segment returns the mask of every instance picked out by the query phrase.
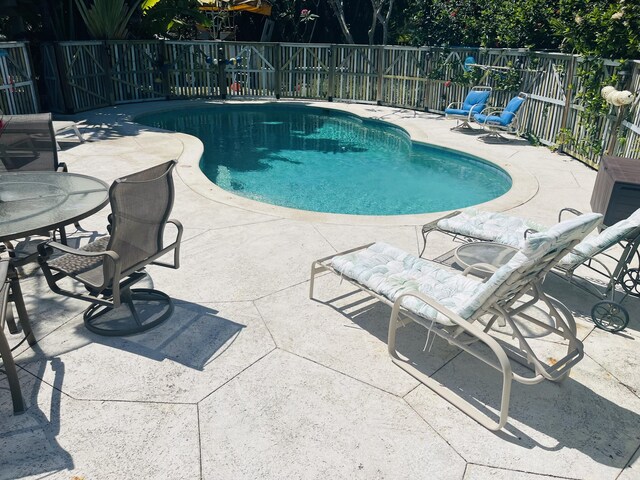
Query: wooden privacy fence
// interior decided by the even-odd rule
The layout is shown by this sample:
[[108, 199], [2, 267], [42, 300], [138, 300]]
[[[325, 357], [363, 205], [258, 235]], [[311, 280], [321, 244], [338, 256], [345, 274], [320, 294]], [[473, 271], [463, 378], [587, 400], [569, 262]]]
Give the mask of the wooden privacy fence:
[[[501, 107], [520, 91], [527, 93], [530, 99], [523, 105], [521, 134], [533, 142], [560, 149], [595, 168], [605, 152], [640, 159], [640, 61], [622, 65], [618, 62], [557, 53], [531, 52], [524, 49], [499, 49], [230, 42], [195, 41], [85, 41], [48, 44], [42, 46], [42, 76], [47, 108], [55, 112], [73, 113], [114, 104], [180, 98], [282, 98], [319, 99], [379, 104], [441, 113], [451, 101], [462, 101], [471, 85], [490, 85], [493, 89], [491, 105]], [[637, 98], [631, 106], [609, 108], [599, 97], [599, 87], [607, 84], [634, 92]], [[12, 55], [12, 63], [27, 72], [28, 64], [18, 62], [19, 55]], [[23, 44], [9, 44], [19, 46], [26, 62], [28, 58]], [[33, 98], [33, 82], [29, 79]]]
[[6, 114], [35, 113], [39, 111], [36, 93], [27, 44], [19, 42], [0, 43], [0, 111]]

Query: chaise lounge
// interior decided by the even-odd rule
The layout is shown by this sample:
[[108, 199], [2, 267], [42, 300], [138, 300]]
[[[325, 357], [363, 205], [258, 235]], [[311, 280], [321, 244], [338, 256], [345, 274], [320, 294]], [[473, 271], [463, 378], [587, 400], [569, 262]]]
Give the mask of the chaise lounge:
[[[370, 244], [317, 260], [311, 266], [310, 299], [314, 297], [314, 279], [320, 272], [331, 271], [356, 287], [392, 307], [388, 336], [388, 348], [393, 362], [487, 428], [493, 430], [500, 430], [507, 423], [512, 379], [524, 384], [535, 384], [544, 380], [561, 381], [583, 356], [583, 345], [576, 337], [576, 324], [567, 310], [561, 316], [555, 302], [546, 296], [540, 286], [545, 275], [579, 242], [602, 221], [600, 214], [586, 214], [562, 222], [547, 230], [528, 236], [520, 250], [507, 262], [485, 280], [470, 275], [474, 265], [462, 272], [435, 262], [416, 257], [385, 243]], [[499, 371], [502, 376], [501, 403], [497, 420], [492, 418], [415, 367], [410, 360], [402, 357], [396, 350], [396, 330], [407, 321], [411, 321], [460, 348]], [[566, 353], [554, 362], [543, 362], [526, 339], [526, 326], [532, 324], [552, 335], [559, 336], [566, 345]], [[518, 345], [509, 344], [495, 335], [491, 328], [499, 318], [507, 323]], [[529, 315], [526, 309], [534, 304], [546, 307], [549, 324]], [[509, 356], [532, 371], [529, 377], [513, 372]], [[476, 346], [478, 341], [490, 349], [491, 357]], [[477, 321], [486, 314], [489, 318], [483, 326]]]

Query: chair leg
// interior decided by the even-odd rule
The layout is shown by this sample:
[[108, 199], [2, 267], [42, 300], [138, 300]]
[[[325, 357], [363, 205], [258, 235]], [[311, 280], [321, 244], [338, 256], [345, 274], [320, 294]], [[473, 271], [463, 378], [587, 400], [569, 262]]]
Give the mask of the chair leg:
[[[396, 349], [396, 331], [402, 324], [399, 318], [399, 312], [400, 302], [395, 302], [390, 319], [388, 335], [388, 351], [393, 362], [422, 383], [430, 389], [486, 428], [493, 431], [498, 431], [507, 424], [510, 399], [511, 385], [513, 377], [509, 367], [500, 368], [488, 362], [452, 337], [447, 338], [437, 331], [433, 330], [435, 334], [462, 348], [469, 353], [484, 361], [501, 372], [503, 377], [500, 408], [498, 421], [494, 420], [460, 397], [434, 379], [425, 374], [412, 365], [407, 359], [401, 358]], [[487, 345], [496, 353], [495, 346]], [[478, 340], [483, 341], [480, 337]]]
[[313, 261], [311, 268], [310, 280], [309, 291], [309, 299], [313, 299], [314, 288], [315, 284], [315, 278], [317, 274], [327, 270], [327, 268], [322, 265], [319, 261]]
[[75, 124], [72, 127], [72, 129], [80, 141], [80, 143], [84, 143], [85, 141], [84, 137], [83, 137], [78, 128]]
[[2, 357], [3, 367], [6, 373], [12, 398], [14, 414], [23, 413], [25, 409], [17, 372], [17, 371], [10, 347], [2, 329], [0, 331], [0, 356]]
[[[6, 373], [12, 398], [13, 408], [15, 414], [21, 413], [25, 410], [17, 372], [11, 349], [5, 334], [3, 324], [4, 322], [0, 321], [0, 356], [2, 359], [4, 372]], [[0, 320], [7, 317], [11, 309], [9, 302], [10, 300], [10, 284], [3, 283], [0, 293]]]
[[6, 317], [5, 320], [10, 334], [17, 334], [19, 330], [18, 329], [13, 312], [13, 310], [10, 305], [7, 305], [6, 313]]
[[450, 128], [451, 131], [456, 130], [473, 130], [473, 127], [469, 124], [467, 120], [465, 120], [460, 123]]
[[10, 292], [9, 297], [9, 301], [13, 302], [16, 307], [17, 313], [25, 336], [29, 345], [32, 346], [37, 343], [36, 339], [33, 333], [29, 318], [24, 301], [17, 273], [13, 267], [10, 267], [8, 274]]
[[478, 136], [478, 140], [486, 143], [488, 139], [494, 139], [494, 143], [500, 142], [503, 143], [507, 143], [511, 140], [501, 135], [499, 132], [495, 131], [490, 131], [490, 132], [486, 134], [479, 137]]

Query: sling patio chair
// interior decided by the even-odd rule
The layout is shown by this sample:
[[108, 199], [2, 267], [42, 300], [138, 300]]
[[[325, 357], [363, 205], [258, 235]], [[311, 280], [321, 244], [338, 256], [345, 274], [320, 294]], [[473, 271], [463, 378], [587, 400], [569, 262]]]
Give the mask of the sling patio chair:
[[[15, 172], [40, 171], [47, 171], [68, 172], [66, 163], [59, 162], [53, 124], [50, 112], [40, 114], [14, 115], [3, 115], [0, 131], [0, 171]], [[66, 244], [66, 231], [63, 226], [59, 230], [61, 241]], [[14, 249], [12, 243], [7, 243], [6, 246], [13, 255]], [[29, 255], [23, 260], [30, 261], [34, 255]], [[42, 231], [42, 235], [48, 236], [50, 232]], [[80, 225], [76, 223], [76, 228], [80, 230]]]
[[[627, 218], [607, 227], [602, 225], [599, 234], [588, 237], [576, 245], [570, 253], [559, 261], [553, 272], [575, 285], [601, 299], [592, 308], [591, 315], [594, 322], [599, 328], [612, 332], [623, 330], [629, 323], [629, 314], [622, 304], [628, 295], [640, 297], [640, 254], [637, 249], [640, 244], [640, 208]], [[482, 241], [495, 242], [519, 248], [524, 244], [528, 233], [547, 230], [546, 226], [526, 219], [501, 213], [470, 209], [463, 211], [457, 211], [423, 226], [422, 231], [424, 244], [420, 257], [424, 253], [428, 236], [433, 232], [440, 232], [462, 241]], [[594, 284], [575, 272], [581, 267], [607, 279], [604, 290], [596, 288]], [[582, 215], [580, 211], [570, 208], [565, 208], [559, 211], [558, 222], [565, 214]], [[616, 301], [617, 285], [624, 291], [620, 300]]]
[[[583, 358], [583, 345], [576, 337], [576, 325], [570, 313], [563, 307], [564, 316], [555, 307], [559, 302], [550, 300], [539, 286], [547, 272], [580, 241], [601, 222], [602, 215], [592, 213], [566, 220], [545, 231], [528, 236], [521, 249], [506, 263], [485, 280], [469, 274], [470, 268], [463, 272], [438, 263], [419, 258], [384, 243], [370, 244], [317, 260], [311, 266], [310, 298], [313, 298], [315, 275], [325, 271], [331, 271], [358, 288], [392, 307], [388, 336], [388, 349], [394, 363], [406, 371], [488, 429], [499, 430], [507, 423], [512, 379], [524, 384], [534, 384], [545, 380], [560, 381], [568, 375], [571, 368]], [[497, 421], [422, 372], [396, 351], [396, 329], [406, 321], [412, 321], [428, 330], [427, 341], [431, 332], [457, 346], [500, 372], [503, 378], [500, 410]], [[558, 335], [566, 343], [567, 353], [555, 362], [542, 362], [523, 333], [532, 324], [548, 333]], [[518, 345], [507, 344], [491, 327], [500, 318], [509, 325]], [[546, 306], [550, 324], [528, 315], [527, 308], [535, 304], [538, 309], [541, 303]], [[533, 374], [525, 376], [513, 372], [509, 357], [528, 368]], [[476, 341], [489, 348], [493, 356], [486, 355]], [[486, 315], [490, 316], [484, 325], [475, 321]]]
[[[0, 358], [2, 362], [2, 369], [7, 377], [12, 398], [14, 414], [22, 413], [25, 409], [19, 381], [17, 371], [13, 357], [12, 351], [19, 346], [26, 340], [29, 345], [34, 345], [36, 341], [32, 331], [20, 287], [18, 277], [7, 259], [0, 260]], [[16, 334], [18, 329], [14, 319], [11, 303], [15, 305], [25, 338], [11, 349], [5, 333], [5, 324], [8, 328], [9, 333]]]
[[512, 98], [504, 109], [488, 109], [480, 113], [475, 113], [472, 119], [490, 133], [479, 138], [484, 140], [491, 138], [504, 141], [508, 141], [508, 139], [502, 136], [500, 132], [511, 133], [517, 133], [520, 127], [520, 122], [521, 108], [523, 104], [528, 98], [527, 94], [521, 92], [516, 97]]
[[[53, 241], [41, 243], [38, 247], [39, 256], [38, 260], [48, 284], [55, 293], [86, 301], [92, 304], [84, 313], [84, 321], [87, 328], [94, 333], [111, 336], [136, 334], [145, 331], [161, 323], [171, 316], [173, 309], [171, 298], [162, 292], [151, 289], [131, 289], [132, 286], [147, 276], [145, 267], [150, 264], [179, 269], [179, 250], [183, 227], [179, 221], [169, 219], [174, 199], [174, 186], [172, 176], [176, 161], [170, 161], [116, 180], [110, 188], [109, 195], [112, 212], [109, 216], [109, 234], [77, 250]], [[64, 288], [60, 283], [67, 277], [79, 282], [87, 289], [88, 293], [80, 293]], [[165, 226], [171, 223], [176, 231], [175, 240], [165, 246]], [[107, 314], [119, 308], [123, 302], [128, 306], [130, 315], [123, 318]], [[173, 263], [164, 263], [156, 260], [162, 256], [173, 251]], [[58, 257], [52, 256], [55, 251], [64, 253]]]
[[66, 164], [59, 162], [56, 142], [52, 119], [50, 112], [40, 114], [16, 115], [6, 115], [2, 117], [3, 126], [0, 132], [0, 171], [67, 171]]
[[469, 92], [463, 102], [451, 102], [445, 110], [445, 118], [452, 118], [462, 122], [451, 128], [451, 130], [459, 128], [471, 128], [469, 123], [473, 120], [473, 116], [483, 111], [485, 108], [491, 93], [492, 88], [488, 86], [474, 86]]

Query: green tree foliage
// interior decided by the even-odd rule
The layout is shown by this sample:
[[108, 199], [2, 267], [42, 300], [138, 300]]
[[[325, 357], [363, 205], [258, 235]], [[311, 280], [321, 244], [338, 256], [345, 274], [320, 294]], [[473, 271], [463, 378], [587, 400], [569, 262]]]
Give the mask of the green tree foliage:
[[210, 21], [206, 15], [198, 10], [199, 4], [197, 0], [146, 0], [142, 2], [142, 15], [135, 29], [137, 36], [143, 38], [158, 38], [191, 39], [196, 38], [198, 24], [208, 28]]
[[4, 7], [2, 0], [0, 0], [0, 40], [28, 40], [32, 42], [59, 40], [59, 41], [75, 39], [85, 32], [82, 23], [78, 24], [79, 19], [75, 12], [74, 0], [16, 0], [6, 2]]
[[[640, 0], [394, 0], [388, 23], [388, 44], [502, 47], [556, 50], [615, 59], [640, 59]], [[0, 36], [9, 39], [37, 38], [49, 40], [83, 38], [84, 25], [77, 23], [79, 8], [87, 18], [88, 11], [96, 11], [91, 22], [94, 29], [109, 19], [131, 19], [128, 25], [137, 38], [160, 36], [171, 38], [193, 38], [196, 23], [203, 23], [195, 9], [197, 0], [145, 0], [145, 4], [154, 3], [153, 7], [143, 14], [138, 0], [127, 0], [129, 10], [123, 9], [125, 0], [76, 0], [72, 5], [72, 0], [9, 0], [16, 6], [0, 11]], [[368, 44], [374, 0], [341, 0], [337, 3], [326, 0], [270, 0], [273, 6], [272, 18], [276, 21], [273, 41], [333, 43], [346, 43], [342, 21], [356, 44]], [[240, 14], [238, 20], [240, 27], [240, 39], [256, 40], [260, 35], [264, 19], [250, 14]], [[377, 28], [372, 40], [376, 45], [382, 42], [383, 29]], [[92, 34], [97, 38], [115, 35], [114, 31]], [[338, 18], [334, 5], [341, 5], [344, 18]], [[110, 7], [97, 14], [97, 4]], [[128, 27], [120, 22], [116, 30]]]
[[550, 20], [556, 34], [562, 39], [558, 47], [563, 50], [589, 55], [595, 55], [607, 58], [640, 58], [640, 3], [636, 0], [559, 0], [558, 6]]
[[489, 0], [482, 2], [472, 0], [404, 0], [394, 20], [395, 37], [399, 43], [419, 45], [472, 46], [495, 47], [527, 47], [538, 50], [548, 49], [613, 58], [640, 58], [640, 2], [632, 0]]

